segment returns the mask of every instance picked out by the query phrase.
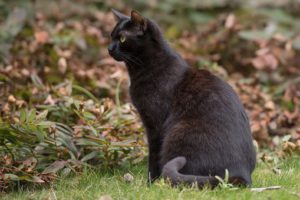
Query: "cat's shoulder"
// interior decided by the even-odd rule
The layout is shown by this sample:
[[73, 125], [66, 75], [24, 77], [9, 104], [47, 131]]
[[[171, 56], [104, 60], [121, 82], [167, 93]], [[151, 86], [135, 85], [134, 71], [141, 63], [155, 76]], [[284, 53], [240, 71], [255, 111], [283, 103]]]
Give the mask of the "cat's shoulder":
[[187, 84], [191, 86], [189, 87], [199, 88], [199, 87], [203, 89], [205, 88], [209, 88], [217, 86], [222, 85], [222, 80], [213, 74], [209, 71], [204, 69], [197, 69], [191, 68], [186, 74], [184, 80], [185, 84]]
[[217, 96], [235, 96], [232, 88], [227, 82], [210, 72], [211, 71], [200, 69], [190, 69], [185, 75], [185, 76], [182, 81], [179, 85], [178, 92], [182, 94], [189, 94], [194, 96], [195, 99], [198, 95], [202, 98], [204, 96], [208, 96], [212, 97]]

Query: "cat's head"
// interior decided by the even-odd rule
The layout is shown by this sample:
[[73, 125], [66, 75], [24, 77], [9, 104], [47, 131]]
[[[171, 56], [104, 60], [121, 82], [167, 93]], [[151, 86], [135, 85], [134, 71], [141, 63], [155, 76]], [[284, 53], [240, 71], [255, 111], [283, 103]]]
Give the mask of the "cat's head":
[[112, 11], [117, 21], [117, 23], [112, 32], [111, 37], [112, 41], [108, 48], [109, 53], [115, 60], [129, 62], [138, 56], [146, 50], [153, 47], [154, 40], [153, 39], [153, 26], [152, 22], [148, 19], [144, 17], [138, 12], [134, 10], [132, 11], [130, 16], [127, 16], [113, 9]]

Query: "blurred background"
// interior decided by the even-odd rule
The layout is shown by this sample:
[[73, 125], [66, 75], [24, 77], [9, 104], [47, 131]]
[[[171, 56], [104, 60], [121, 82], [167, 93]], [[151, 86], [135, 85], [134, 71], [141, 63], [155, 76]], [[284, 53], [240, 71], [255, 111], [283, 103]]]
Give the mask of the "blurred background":
[[258, 159], [272, 161], [300, 151], [300, 110], [300, 0], [192, 0], [188, 1], [174, 0], [159, 1], [155, 0], [52, 0], [0, 0], [0, 165], [5, 167], [0, 170], [0, 192], [15, 184], [14, 180], [28, 181], [41, 183], [52, 181], [59, 170], [68, 175], [71, 171], [79, 171], [85, 166], [113, 167], [128, 163], [137, 163], [143, 160], [146, 153], [144, 131], [128, 96], [128, 78], [125, 65], [115, 61], [107, 54], [107, 46], [110, 41], [109, 35], [115, 24], [115, 19], [110, 11], [111, 7], [128, 14], [133, 9], [158, 22], [171, 46], [177, 50], [192, 67], [209, 70], [228, 81], [238, 93], [251, 120], [251, 129], [259, 151]]

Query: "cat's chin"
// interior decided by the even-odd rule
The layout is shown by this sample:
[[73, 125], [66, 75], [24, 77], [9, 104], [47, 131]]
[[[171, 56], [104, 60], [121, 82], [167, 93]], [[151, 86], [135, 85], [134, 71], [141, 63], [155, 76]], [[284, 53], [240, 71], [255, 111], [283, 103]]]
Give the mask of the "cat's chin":
[[124, 61], [121, 56], [116, 55], [112, 53], [110, 53], [110, 56], [113, 58], [115, 58], [113, 59], [117, 61], [120, 62]]
[[124, 60], [120, 58], [116, 57], [118, 58], [114, 58], [115, 60], [119, 62], [123, 62]]

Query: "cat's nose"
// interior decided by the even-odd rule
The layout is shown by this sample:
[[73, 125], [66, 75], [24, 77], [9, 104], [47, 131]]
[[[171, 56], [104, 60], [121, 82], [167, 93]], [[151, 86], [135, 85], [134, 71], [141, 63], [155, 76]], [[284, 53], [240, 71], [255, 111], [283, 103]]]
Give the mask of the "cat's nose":
[[112, 42], [108, 47], [108, 52], [111, 53], [114, 49], [114, 44]]

